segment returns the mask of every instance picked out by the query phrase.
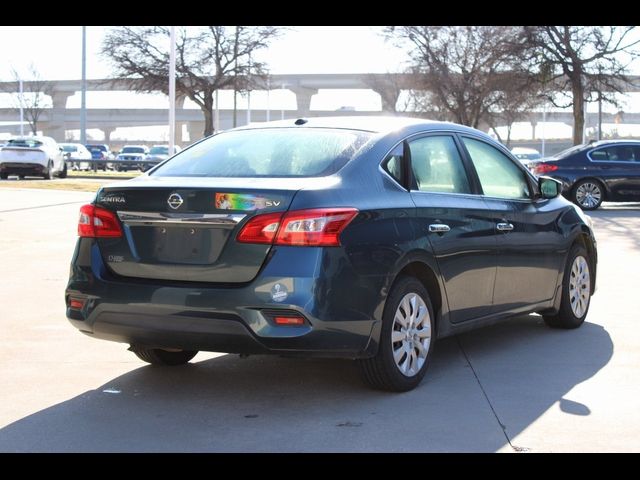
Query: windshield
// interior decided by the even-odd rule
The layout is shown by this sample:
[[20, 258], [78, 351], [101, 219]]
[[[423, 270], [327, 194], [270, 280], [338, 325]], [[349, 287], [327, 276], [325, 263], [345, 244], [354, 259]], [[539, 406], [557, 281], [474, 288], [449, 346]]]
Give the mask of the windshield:
[[8, 141], [6, 146], [22, 147], [31, 148], [37, 148], [42, 146], [42, 142], [34, 139], [12, 139]]
[[330, 175], [338, 171], [369, 138], [371, 134], [358, 131], [305, 128], [301, 129], [289, 128], [267, 128], [224, 132], [209, 138], [178, 154], [154, 171], [151, 175], [166, 176], [241, 177], [302, 177]]
[[150, 154], [167, 155], [168, 155], [168, 147], [152, 147], [150, 151]]
[[75, 152], [77, 151], [77, 147], [72, 145], [62, 145], [63, 151], [68, 152]]
[[124, 147], [121, 152], [122, 153], [144, 153], [145, 151], [143, 147]]

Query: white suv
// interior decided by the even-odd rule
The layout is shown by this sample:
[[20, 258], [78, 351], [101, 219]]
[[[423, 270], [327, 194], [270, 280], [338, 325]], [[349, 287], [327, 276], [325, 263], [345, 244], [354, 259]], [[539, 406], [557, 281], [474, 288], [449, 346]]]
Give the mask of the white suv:
[[64, 179], [67, 175], [67, 167], [63, 157], [63, 150], [53, 138], [44, 136], [32, 136], [28, 137], [17, 137], [9, 140], [5, 146], [0, 149], [0, 179], [7, 179], [10, 174], [18, 175], [22, 178], [27, 175], [42, 176], [46, 179], [53, 179], [54, 175]]

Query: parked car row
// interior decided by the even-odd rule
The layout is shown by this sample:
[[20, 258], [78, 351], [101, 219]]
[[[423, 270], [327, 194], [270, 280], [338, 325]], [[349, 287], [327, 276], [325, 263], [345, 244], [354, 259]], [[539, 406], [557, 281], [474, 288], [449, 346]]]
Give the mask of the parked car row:
[[[170, 157], [168, 145], [155, 145], [151, 149], [143, 145], [125, 145], [117, 156], [111, 152], [109, 146], [105, 144], [57, 143], [53, 138], [44, 136], [21, 136], [9, 140], [5, 143], [0, 144], [0, 179], [7, 179], [9, 175], [16, 175], [22, 178], [26, 176], [42, 176], [46, 178], [52, 178], [56, 176], [63, 178], [67, 176], [67, 169], [80, 170], [90, 170], [95, 168], [105, 170], [109, 169], [120, 171], [137, 170], [146, 171]], [[176, 145], [174, 154], [182, 150]]]

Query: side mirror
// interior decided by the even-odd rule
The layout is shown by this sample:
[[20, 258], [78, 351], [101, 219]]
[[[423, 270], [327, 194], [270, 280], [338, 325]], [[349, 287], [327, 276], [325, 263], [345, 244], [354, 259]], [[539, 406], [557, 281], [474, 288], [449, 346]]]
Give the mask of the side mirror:
[[549, 199], [554, 198], [560, 195], [562, 188], [562, 182], [550, 177], [542, 176], [538, 178], [538, 183], [540, 192], [542, 198]]

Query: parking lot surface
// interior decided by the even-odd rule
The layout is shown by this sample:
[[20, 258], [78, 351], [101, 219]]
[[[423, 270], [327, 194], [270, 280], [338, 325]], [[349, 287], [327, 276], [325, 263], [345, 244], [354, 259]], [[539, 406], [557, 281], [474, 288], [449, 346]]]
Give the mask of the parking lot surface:
[[640, 451], [640, 293], [640, 204], [608, 204], [592, 214], [599, 244], [598, 285], [586, 323], [576, 331], [550, 330], [537, 315], [524, 316], [504, 323], [438, 342], [427, 377], [416, 390], [401, 395], [370, 390], [360, 380], [355, 363], [343, 360], [303, 360], [290, 358], [200, 353], [189, 366], [173, 368], [149, 367], [126, 350], [126, 345], [94, 340], [76, 331], [65, 319], [63, 294], [75, 241], [78, 208], [92, 198], [91, 193], [0, 188], [0, 392], [0, 452], [149, 451], [282, 452], [477, 452]]

